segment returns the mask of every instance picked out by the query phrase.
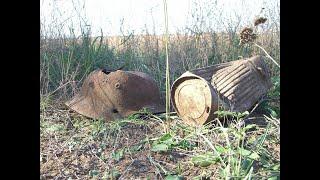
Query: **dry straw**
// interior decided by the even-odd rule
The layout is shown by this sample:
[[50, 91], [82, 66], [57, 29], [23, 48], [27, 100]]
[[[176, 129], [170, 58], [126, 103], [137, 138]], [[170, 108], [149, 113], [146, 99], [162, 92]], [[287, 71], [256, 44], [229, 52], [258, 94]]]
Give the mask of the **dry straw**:
[[170, 119], [169, 118], [170, 106], [170, 76], [169, 66], [168, 49], [168, 18], [167, 5], [167, 1], [165, 0], [163, 0], [164, 6], [165, 25], [165, 40], [166, 58], [166, 120]]

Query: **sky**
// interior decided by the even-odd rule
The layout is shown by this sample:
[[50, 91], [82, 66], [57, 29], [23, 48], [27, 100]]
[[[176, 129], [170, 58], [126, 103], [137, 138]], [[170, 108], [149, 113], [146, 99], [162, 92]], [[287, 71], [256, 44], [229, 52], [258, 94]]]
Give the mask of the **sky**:
[[[163, 0], [40, 0], [40, 12], [41, 22], [46, 28], [63, 27], [64, 34], [69, 32], [69, 27], [74, 27], [76, 33], [80, 33], [80, 29], [75, 27], [90, 25], [91, 31], [94, 35], [99, 35], [101, 30], [107, 35], [115, 35], [128, 34], [131, 32], [138, 34], [145, 33], [147, 28], [149, 33], [163, 34], [164, 30], [164, 19]], [[169, 32], [173, 33], [195, 24], [199, 24], [200, 20], [195, 18], [202, 16], [206, 17], [203, 27], [209, 27], [218, 29], [225, 28], [229, 24], [237, 21], [237, 15], [241, 15], [241, 24], [249, 23], [254, 17], [258, 15], [262, 7], [267, 7], [268, 11], [275, 14], [279, 13], [279, 6], [280, 0], [167, 0], [168, 10], [168, 24]], [[228, 22], [223, 19], [228, 19]], [[206, 13], [211, 12], [211, 14]]]

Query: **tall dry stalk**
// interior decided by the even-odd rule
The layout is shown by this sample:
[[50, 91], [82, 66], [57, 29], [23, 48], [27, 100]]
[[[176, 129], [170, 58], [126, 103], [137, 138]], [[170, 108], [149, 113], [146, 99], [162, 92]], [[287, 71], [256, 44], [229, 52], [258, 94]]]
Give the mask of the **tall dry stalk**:
[[169, 66], [168, 49], [168, 18], [167, 5], [167, 1], [165, 0], [163, 0], [164, 6], [165, 25], [165, 40], [166, 64], [166, 120], [170, 119], [169, 118], [170, 106], [170, 75]]
[[256, 43], [254, 43], [254, 45], [262, 50], [263, 50], [263, 51], [269, 59], [271, 59], [273, 63], [279, 67], [280, 69], [280, 66], [269, 54], [264, 48], [260, 46]]

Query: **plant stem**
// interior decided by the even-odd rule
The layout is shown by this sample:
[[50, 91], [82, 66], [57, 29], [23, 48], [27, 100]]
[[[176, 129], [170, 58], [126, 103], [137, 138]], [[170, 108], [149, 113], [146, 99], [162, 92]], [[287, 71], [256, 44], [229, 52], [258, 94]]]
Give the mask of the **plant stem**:
[[200, 133], [198, 135], [204, 139], [204, 140], [210, 147], [218, 156], [219, 159], [224, 167], [226, 167], [226, 165], [220, 155], [220, 154], [213, 145], [205, 136]]
[[267, 57], [273, 61], [273, 63], [275, 63], [280, 69], [280, 65], [270, 56], [264, 48], [255, 43], [253, 44], [259, 48], [264, 51], [264, 52], [267, 56]]
[[170, 82], [169, 67], [168, 50], [168, 18], [167, 5], [167, 1], [165, 0], [163, 0], [164, 6], [165, 24], [165, 41], [166, 59], [166, 119], [167, 121], [169, 119], [169, 115], [168, 115], [170, 111]]

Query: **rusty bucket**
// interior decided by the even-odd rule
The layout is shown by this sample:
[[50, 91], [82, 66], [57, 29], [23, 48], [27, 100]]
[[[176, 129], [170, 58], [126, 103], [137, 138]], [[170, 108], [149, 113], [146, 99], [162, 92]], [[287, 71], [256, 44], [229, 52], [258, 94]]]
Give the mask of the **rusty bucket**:
[[255, 56], [253, 57], [229, 62], [188, 71], [181, 75], [173, 84], [171, 90], [171, 97], [173, 106], [177, 113], [185, 123], [192, 125], [201, 125], [215, 118], [214, 112], [217, 111], [219, 106], [221, 106], [225, 109], [236, 112], [240, 112], [248, 110], [271, 88], [272, 84], [270, 78], [270, 71], [266, 64], [263, 56]]

